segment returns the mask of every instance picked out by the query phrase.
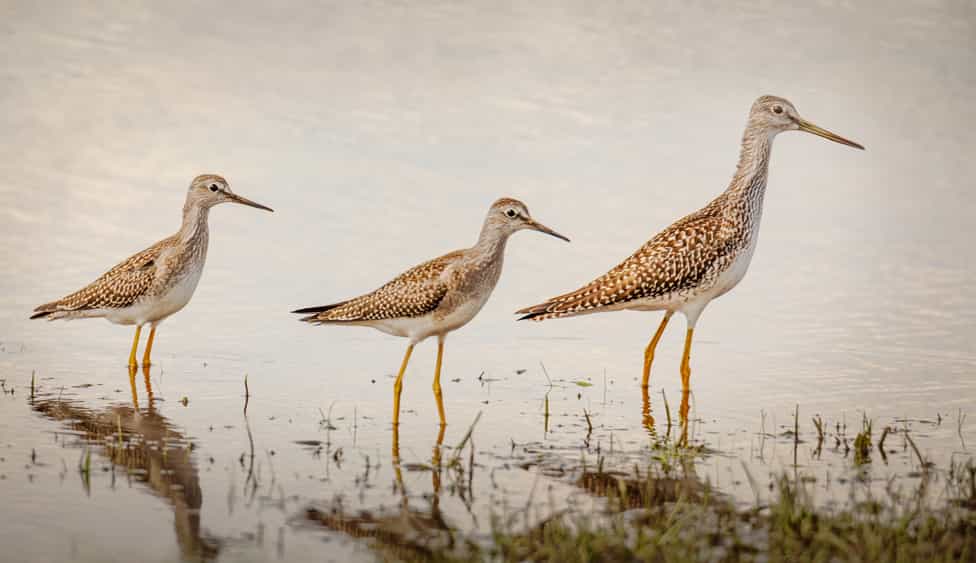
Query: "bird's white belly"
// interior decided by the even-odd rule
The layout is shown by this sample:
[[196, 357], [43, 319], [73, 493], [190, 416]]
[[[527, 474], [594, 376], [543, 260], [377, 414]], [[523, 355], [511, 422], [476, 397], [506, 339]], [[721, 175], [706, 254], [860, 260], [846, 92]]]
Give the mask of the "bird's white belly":
[[486, 299], [466, 300], [445, 315], [439, 315], [435, 312], [419, 317], [388, 319], [377, 321], [370, 321], [362, 323], [392, 335], [409, 338], [416, 343], [434, 335], [441, 335], [454, 330], [466, 324], [475, 317], [485, 303]]
[[135, 324], [139, 325], [158, 322], [180, 310], [189, 302], [196, 288], [202, 273], [202, 268], [188, 272], [177, 280], [173, 285], [156, 295], [145, 297], [128, 307], [109, 311], [106, 317], [113, 323], [130, 325]]
[[353, 323], [372, 327], [383, 332], [396, 336], [410, 338], [416, 342], [421, 340], [432, 334], [435, 326], [435, 322], [431, 313], [423, 316], [418, 317], [387, 319], [375, 321], [366, 321], [359, 323]]
[[709, 294], [709, 299], [713, 299], [726, 293], [736, 286], [744, 277], [749, 267], [754, 252], [756, 247], [756, 239], [754, 236], [749, 245], [743, 251], [738, 254], [730, 267], [720, 274], [713, 288], [705, 293]]
[[437, 323], [438, 332], [446, 332], [454, 330], [463, 326], [472, 320], [482, 308], [486, 302], [488, 295], [484, 295], [481, 299], [475, 299], [465, 300], [449, 313], [441, 318]]

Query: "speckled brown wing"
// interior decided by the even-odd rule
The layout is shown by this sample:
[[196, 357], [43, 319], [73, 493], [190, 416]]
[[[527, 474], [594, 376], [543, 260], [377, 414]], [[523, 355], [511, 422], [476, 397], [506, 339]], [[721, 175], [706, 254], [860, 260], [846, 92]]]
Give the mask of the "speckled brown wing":
[[442, 273], [463, 254], [463, 251], [456, 251], [421, 264], [410, 269], [373, 292], [337, 304], [305, 308], [293, 311], [293, 313], [314, 313], [300, 320], [317, 324], [328, 323], [359, 322], [403, 318], [420, 317], [435, 310], [448, 292], [448, 283], [442, 279]]
[[710, 276], [716, 277], [734, 256], [735, 239], [724, 235], [726, 227], [720, 215], [708, 213], [704, 210], [683, 218], [658, 234], [616, 267], [580, 289], [550, 299], [543, 303], [516, 311], [524, 316], [519, 319], [541, 320], [583, 314], [633, 301], [660, 297], [707, 284]]
[[130, 306], [152, 286], [156, 275], [155, 263], [164, 249], [172, 244], [171, 237], [161, 241], [121, 262], [87, 286], [59, 300], [39, 306], [34, 311], [32, 319], [45, 317], [64, 312], [68, 313], [96, 309], [124, 308]]

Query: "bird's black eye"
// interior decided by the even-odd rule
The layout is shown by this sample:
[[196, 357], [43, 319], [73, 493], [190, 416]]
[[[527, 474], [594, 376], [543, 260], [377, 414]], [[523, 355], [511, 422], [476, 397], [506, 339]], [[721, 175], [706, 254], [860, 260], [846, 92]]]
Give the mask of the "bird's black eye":
[[782, 106], [777, 105], [773, 106], [772, 111], [776, 114], [782, 114], [783, 110]]
[[209, 187], [210, 191], [212, 192], [216, 192], [219, 190], [219, 186], [216, 184], [211, 184]]
[[515, 218], [518, 214], [519, 213], [515, 210], [513, 209], [509, 209], [506, 211], [506, 215], [510, 218]]

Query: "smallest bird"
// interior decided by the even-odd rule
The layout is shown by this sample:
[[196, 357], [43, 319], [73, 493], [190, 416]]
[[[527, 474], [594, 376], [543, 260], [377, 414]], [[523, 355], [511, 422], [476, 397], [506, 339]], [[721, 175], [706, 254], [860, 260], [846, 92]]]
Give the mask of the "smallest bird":
[[394, 384], [393, 426], [397, 428], [403, 376], [415, 345], [431, 336], [438, 336], [438, 349], [433, 385], [441, 426], [446, 426], [440, 379], [445, 336], [471, 321], [487, 302], [500, 277], [506, 244], [511, 235], [521, 230], [535, 230], [569, 242], [568, 238], [534, 220], [525, 204], [515, 199], [501, 198], [491, 205], [475, 246], [452, 252], [413, 267], [374, 291], [348, 300], [328, 305], [298, 309], [292, 313], [310, 314], [300, 320], [310, 323], [367, 326], [395, 336], [408, 338], [409, 342]]
[[184, 307], [192, 297], [202, 273], [207, 253], [209, 236], [208, 221], [209, 210], [216, 205], [227, 202], [237, 203], [268, 211], [273, 209], [233, 193], [226, 179], [217, 175], [205, 174], [196, 177], [190, 184], [183, 209], [182, 225], [177, 233], [158, 242], [121, 262], [87, 286], [61, 299], [37, 307], [30, 319], [45, 318], [49, 320], [88, 318], [104, 318], [115, 324], [137, 325], [128, 363], [130, 369], [137, 366], [136, 354], [142, 326], [148, 323], [151, 328], [142, 360], [144, 366], [150, 366], [152, 347], [157, 326], [163, 320]]

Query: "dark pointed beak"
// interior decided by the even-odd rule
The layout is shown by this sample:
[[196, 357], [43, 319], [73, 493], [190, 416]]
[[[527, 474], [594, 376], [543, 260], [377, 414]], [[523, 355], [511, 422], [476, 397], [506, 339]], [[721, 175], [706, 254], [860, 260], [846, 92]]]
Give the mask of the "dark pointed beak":
[[536, 221], [530, 218], [527, 222], [528, 226], [532, 229], [549, 235], [567, 242], [570, 242], [570, 239], [563, 235]]
[[226, 193], [226, 195], [230, 201], [244, 205], [268, 211], [273, 213], [274, 210], [266, 206], [253, 201], [233, 193]]
[[864, 151], [865, 147], [860, 144], [845, 138], [830, 131], [822, 128], [801, 118], [797, 118], [797, 123], [800, 130], [813, 134], [838, 143], [859, 149]]

